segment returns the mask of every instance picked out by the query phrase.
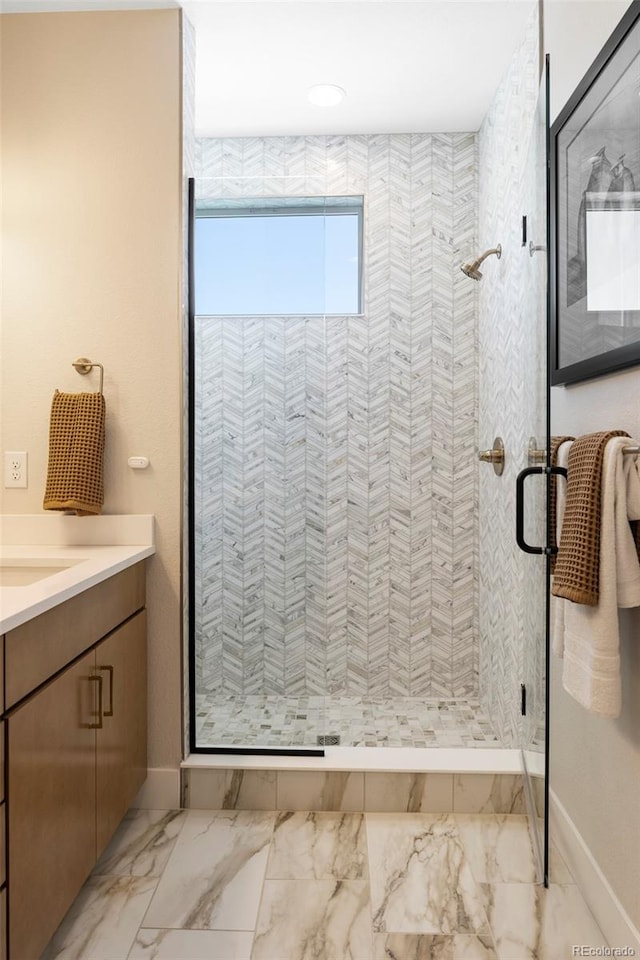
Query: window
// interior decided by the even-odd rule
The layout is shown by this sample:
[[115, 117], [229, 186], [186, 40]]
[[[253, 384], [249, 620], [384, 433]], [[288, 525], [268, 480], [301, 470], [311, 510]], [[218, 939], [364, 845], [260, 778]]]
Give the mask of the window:
[[338, 197], [334, 198], [291, 198], [260, 200], [251, 199], [219, 202], [197, 201], [196, 208], [194, 264], [196, 314], [201, 315], [265, 315], [358, 314], [361, 310], [362, 197]]

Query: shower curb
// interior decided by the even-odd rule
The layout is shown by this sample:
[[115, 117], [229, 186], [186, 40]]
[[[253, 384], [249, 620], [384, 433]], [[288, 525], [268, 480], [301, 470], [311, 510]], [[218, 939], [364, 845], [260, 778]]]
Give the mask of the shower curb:
[[[345, 748], [327, 749], [325, 757], [239, 757], [207, 755], [190, 756], [182, 764], [184, 807], [203, 809], [300, 810], [358, 812], [494, 813], [527, 814], [519, 750], [438, 750], [416, 751]], [[411, 753], [424, 754], [412, 758]]]

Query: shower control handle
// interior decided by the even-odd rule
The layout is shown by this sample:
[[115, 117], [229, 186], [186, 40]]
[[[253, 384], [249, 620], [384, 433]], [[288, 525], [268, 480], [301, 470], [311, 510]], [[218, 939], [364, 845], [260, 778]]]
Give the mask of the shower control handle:
[[480, 451], [478, 457], [481, 462], [485, 462], [493, 464], [494, 472], [499, 476], [503, 474], [505, 462], [505, 454], [504, 445], [501, 437], [495, 437], [492, 448], [488, 450]]

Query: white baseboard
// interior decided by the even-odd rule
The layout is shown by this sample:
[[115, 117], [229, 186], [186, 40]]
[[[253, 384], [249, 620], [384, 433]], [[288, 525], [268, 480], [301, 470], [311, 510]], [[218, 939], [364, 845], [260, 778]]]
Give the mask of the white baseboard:
[[610, 884], [571, 818], [553, 790], [550, 790], [550, 822], [551, 836], [568, 866], [585, 900], [611, 947], [632, 947], [635, 951], [634, 956], [640, 957], [640, 933], [618, 899]]
[[180, 796], [180, 770], [171, 768], [153, 768], [147, 770], [147, 778], [132, 805], [133, 808], [162, 810], [177, 809], [181, 807]]

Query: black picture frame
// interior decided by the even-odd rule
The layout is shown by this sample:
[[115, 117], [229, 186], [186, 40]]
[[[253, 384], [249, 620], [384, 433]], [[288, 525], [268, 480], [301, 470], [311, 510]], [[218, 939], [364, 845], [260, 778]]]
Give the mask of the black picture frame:
[[550, 135], [550, 377], [552, 385], [570, 384], [605, 375], [640, 363], [640, 0], [634, 0], [551, 128]]

